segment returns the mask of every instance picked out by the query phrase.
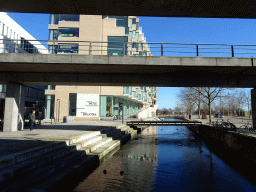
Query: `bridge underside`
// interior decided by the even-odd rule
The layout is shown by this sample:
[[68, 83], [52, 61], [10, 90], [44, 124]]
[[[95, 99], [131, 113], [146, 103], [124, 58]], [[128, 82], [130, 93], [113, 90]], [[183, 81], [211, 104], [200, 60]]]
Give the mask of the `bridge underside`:
[[57, 0], [16, 0], [1, 0], [0, 12], [12, 12], [35, 13], [45, 13], [68, 14], [77, 14], [100, 15], [120, 15], [153, 16], [182, 17], [199, 17], [222, 18], [256, 18], [256, 2], [252, 0], [228, 0], [224, 1], [220, 0], [207, 0], [203, 1], [193, 0], [131, 0], [109, 0], [105, 1], [99, 0], [90, 1], [78, 0], [67, 0], [63, 1]]
[[140, 86], [185, 87], [231, 87], [244, 88], [256, 87], [256, 59], [248, 58], [226, 58], [186, 57], [151, 57], [111, 56], [77, 55], [59, 55], [51, 54], [47, 55], [33, 54], [0, 54], [0, 83], [4, 83], [13, 82], [21, 84], [60, 85], [88, 85], [92, 86], [96, 85], [115, 86]]
[[111, 73], [100, 74], [86, 73], [76, 73], [78, 74], [70, 73], [34, 73], [24, 72], [26, 73], [18, 72], [0, 72], [1, 79], [0, 83], [4, 84], [9, 82], [13, 82], [26, 85], [30, 84], [39, 85], [73, 85], [96, 86], [146, 86], [169, 87], [222, 87], [245, 88], [249, 88], [256, 87], [256, 76], [239, 76], [238, 74], [228, 75], [224, 73], [211, 73], [195, 72], [188, 74], [190, 72], [180, 71], [181, 72], [170, 73], [150, 73], [152, 74], [124, 73], [117, 74]]

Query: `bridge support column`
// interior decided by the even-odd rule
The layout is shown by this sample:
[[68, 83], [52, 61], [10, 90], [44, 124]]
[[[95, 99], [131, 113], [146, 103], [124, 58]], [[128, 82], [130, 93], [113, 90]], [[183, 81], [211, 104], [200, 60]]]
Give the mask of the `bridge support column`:
[[256, 126], [256, 89], [255, 88], [251, 90], [251, 107], [252, 113], [253, 127], [255, 130]]
[[21, 85], [13, 83], [8, 83], [7, 85], [6, 94], [5, 105], [4, 120], [4, 124], [3, 131], [6, 132], [11, 132], [21, 130], [23, 130], [24, 126], [24, 115], [25, 95], [25, 87]]

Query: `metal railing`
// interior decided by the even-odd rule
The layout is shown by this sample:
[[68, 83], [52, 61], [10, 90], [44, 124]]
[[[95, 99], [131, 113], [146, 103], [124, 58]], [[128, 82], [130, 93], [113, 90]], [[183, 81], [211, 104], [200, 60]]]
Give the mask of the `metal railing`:
[[256, 129], [254, 129], [252, 123], [250, 123], [248, 122], [239, 127], [237, 127], [232, 123], [228, 121], [226, 122], [222, 121], [218, 121], [217, 119], [217, 121], [213, 121], [210, 125], [214, 126], [213, 127], [222, 129], [228, 131], [233, 131], [239, 133], [249, 133], [256, 134]]
[[27, 47], [27, 45], [21, 43], [21, 41], [17, 39], [0, 39], [0, 53], [24, 53], [28, 52], [32, 53], [37, 51], [42, 53], [49, 54], [73, 54], [96, 55], [119, 55], [142, 56], [166, 56], [189, 57], [194, 57], [198, 56], [205, 57], [252, 57], [256, 54], [256, 45], [252, 44], [217, 44], [183, 43], [166, 43], [144, 42], [115, 42], [93, 41], [74, 41], [52, 40], [27, 40], [30, 42], [34, 41], [33, 45], [38, 48]]

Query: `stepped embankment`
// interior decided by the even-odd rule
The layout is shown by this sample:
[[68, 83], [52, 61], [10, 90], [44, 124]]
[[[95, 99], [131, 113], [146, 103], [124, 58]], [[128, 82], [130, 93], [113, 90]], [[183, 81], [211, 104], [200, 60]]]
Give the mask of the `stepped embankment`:
[[114, 151], [119, 149], [121, 145], [128, 141], [137, 137], [137, 131], [119, 122], [106, 122], [101, 121], [97, 122], [79, 122], [64, 124], [36, 126], [34, 131], [30, 131], [28, 126], [24, 130], [15, 132], [2, 132], [0, 135], [0, 191], [46, 191], [58, 182], [71, 177], [85, 170], [89, 170], [99, 165], [103, 158], [110, 154]]

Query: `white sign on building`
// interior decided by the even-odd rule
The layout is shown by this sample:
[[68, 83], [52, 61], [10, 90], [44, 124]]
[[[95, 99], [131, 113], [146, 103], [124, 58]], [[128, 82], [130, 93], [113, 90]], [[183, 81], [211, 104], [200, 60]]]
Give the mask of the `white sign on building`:
[[77, 117], [99, 117], [99, 94], [93, 94], [77, 93], [77, 112], [76, 110]]

